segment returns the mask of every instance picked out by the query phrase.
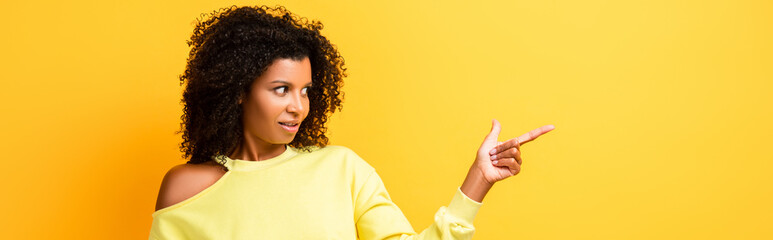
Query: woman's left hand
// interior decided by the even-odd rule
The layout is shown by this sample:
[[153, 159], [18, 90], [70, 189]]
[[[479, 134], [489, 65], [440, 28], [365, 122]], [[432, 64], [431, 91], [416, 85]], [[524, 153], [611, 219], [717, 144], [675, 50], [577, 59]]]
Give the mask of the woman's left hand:
[[510, 139], [504, 142], [497, 142], [498, 136], [502, 128], [497, 120], [493, 120], [493, 124], [492, 129], [485, 139], [479, 150], [486, 150], [484, 151], [479, 151], [474, 167], [478, 167], [486, 182], [492, 184], [496, 182], [515, 175], [519, 173], [521, 169], [522, 161], [520, 147], [521, 146], [556, 128], [552, 125], [546, 125], [528, 132], [518, 137]]

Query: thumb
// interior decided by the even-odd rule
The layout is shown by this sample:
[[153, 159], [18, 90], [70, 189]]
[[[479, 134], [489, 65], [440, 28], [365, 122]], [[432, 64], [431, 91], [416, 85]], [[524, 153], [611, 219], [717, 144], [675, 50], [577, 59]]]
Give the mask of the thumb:
[[500, 133], [501, 129], [500, 123], [495, 119], [493, 119], [492, 122], [492, 127], [490, 132], [486, 137], [483, 144], [485, 145], [492, 146], [496, 146], [497, 140]]

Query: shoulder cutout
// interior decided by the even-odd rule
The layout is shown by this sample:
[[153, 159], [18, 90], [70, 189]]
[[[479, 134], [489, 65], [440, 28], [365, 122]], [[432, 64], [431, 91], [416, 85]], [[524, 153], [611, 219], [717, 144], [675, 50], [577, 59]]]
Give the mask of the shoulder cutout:
[[222, 165], [209, 161], [209, 162], [198, 164], [180, 164], [171, 168], [163, 178], [159, 192], [155, 208], [156, 211], [168, 207], [192, 197], [215, 183], [226, 173], [223, 169]]

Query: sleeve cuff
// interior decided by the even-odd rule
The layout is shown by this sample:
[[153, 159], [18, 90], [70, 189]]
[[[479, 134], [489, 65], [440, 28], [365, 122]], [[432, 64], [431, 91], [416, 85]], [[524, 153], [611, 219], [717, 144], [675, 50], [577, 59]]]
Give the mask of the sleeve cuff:
[[472, 224], [473, 221], [478, 211], [482, 204], [471, 199], [462, 192], [460, 188], [458, 188], [448, 207], [448, 213], [456, 217], [466, 221]]

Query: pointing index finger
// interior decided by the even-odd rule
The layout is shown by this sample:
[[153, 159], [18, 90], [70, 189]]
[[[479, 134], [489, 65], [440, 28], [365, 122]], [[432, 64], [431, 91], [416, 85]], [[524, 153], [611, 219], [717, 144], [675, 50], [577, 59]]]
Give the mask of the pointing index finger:
[[518, 137], [518, 142], [522, 145], [533, 140], [542, 135], [556, 128], [552, 125], [547, 125], [530, 131]]
[[529, 142], [546, 133], [556, 128], [552, 125], [546, 125], [539, 128], [530, 131], [518, 137], [509, 140], [491, 150], [490, 153], [492, 155], [496, 154], [510, 148], [517, 147], [519, 148], [521, 144], [522, 145]]

